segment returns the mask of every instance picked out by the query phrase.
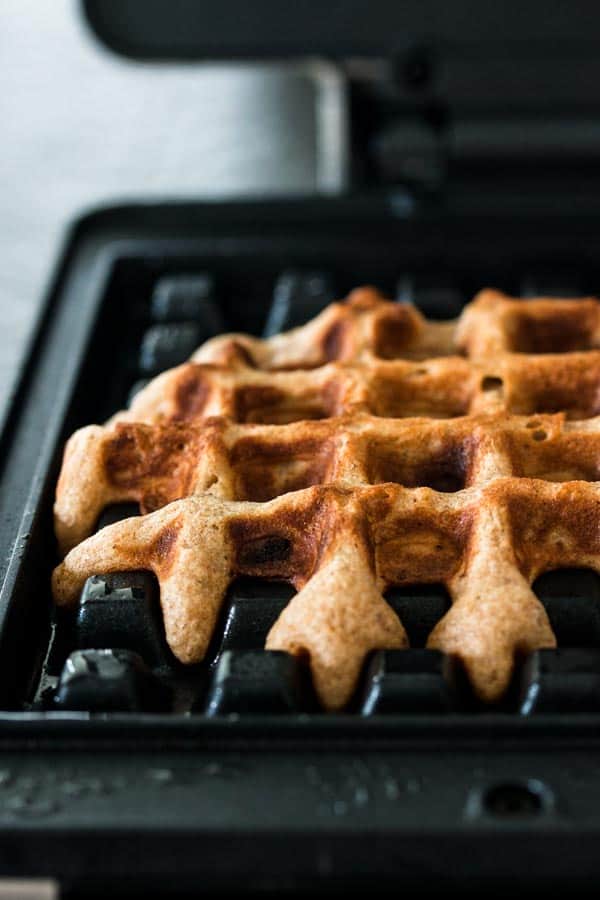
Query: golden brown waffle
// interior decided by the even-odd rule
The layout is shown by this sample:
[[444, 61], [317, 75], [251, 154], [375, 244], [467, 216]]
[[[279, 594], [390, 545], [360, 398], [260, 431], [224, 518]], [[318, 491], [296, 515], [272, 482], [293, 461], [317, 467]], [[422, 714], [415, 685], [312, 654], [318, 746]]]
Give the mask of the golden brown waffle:
[[[499, 698], [509, 682], [515, 654], [556, 643], [544, 611], [529, 585], [544, 570], [570, 565], [600, 569], [598, 476], [600, 461], [600, 354], [597, 350], [599, 314], [597, 301], [515, 301], [489, 290], [479, 295], [457, 323], [428, 323], [412, 308], [384, 302], [371, 290], [356, 291], [347, 305], [334, 304], [308, 326], [263, 342], [243, 336], [218, 337], [200, 349], [194, 362], [161, 375], [105, 428], [92, 426], [75, 434], [69, 443], [57, 492], [56, 517], [58, 539], [65, 551], [90, 534], [104, 505], [135, 499], [149, 515], [112, 525], [75, 547], [54, 574], [56, 602], [74, 603], [86, 577], [95, 572], [148, 567], [158, 574], [168, 643], [182, 662], [200, 661], [206, 649], [229, 581], [242, 574], [289, 580], [299, 591], [271, 629], [266, 647], [308, 654], [317, 690], [326, 708], [340, 708], [350, 696], [366, 653], [372, 648], [406, 646], [405, 630], [381, 594], [390, 585], [443, 581], [454, 604], [431, 634], [427, 645], [461, 657], [478, 694], [487, 701]], [[398, 354], [410, 360], [379, 359]]]
[[368, 411], [377, 416], [447, 418], [485, 411], [504, 411], [525, 415], [565, 411], [570, 419], [586, 418], [600, 412], [600, 349], [600, 312], [596, 299], [515, 301], [493, 290], [482, 291], [457, 322], [428, 323], [413, 306], [386, 302], [372, 289], [355, 290], [345, 304], [332, 304], [310, 324], [264, 341], [241, 335], [228, 335], [210, 340], [194, 355], [194, 361], [163, 373], [137, 395], [129, 410], [119, 413], [114, 419], [155, 424], [198, 420], [217, 415], [230, 417], [235, 421], [279, 424], [307, 419], [322, 419], [348, 412]]

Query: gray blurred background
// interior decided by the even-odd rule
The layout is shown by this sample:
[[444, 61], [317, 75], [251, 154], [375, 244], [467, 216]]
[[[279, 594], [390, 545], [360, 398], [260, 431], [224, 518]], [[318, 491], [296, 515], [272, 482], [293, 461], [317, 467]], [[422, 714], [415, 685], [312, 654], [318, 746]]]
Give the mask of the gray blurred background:
[[82, 20], [77, 0], [0, 0], [0, 197], [2, 220], [0, 231], [0, 415], [8, 402], [16, 374], [67, 224], [85, 209], [118, 201], [334, 192], [340, 189], [345, 179], [344, 141], [345, 109], [343, 86], [334, 67], [317, 61], [299, 65], [155, 65], [121, 60], [99, 45]]

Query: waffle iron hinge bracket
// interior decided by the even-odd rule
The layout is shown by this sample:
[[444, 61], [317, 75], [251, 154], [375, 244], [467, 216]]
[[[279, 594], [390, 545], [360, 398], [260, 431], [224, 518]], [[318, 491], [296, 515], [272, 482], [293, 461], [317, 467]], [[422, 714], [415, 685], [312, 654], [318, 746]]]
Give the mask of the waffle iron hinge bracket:
[[410, 183], [430, 190], [440, 188], [446, 180], [451, 169], [462, 168], [472, 170], [474, 166], [481, 172], [492, 171], [499, 165], [518, 171], [542, 161], [548, 166], [558, 166], [568, 160], [591, 166], [600, 155], [600, 120], [585, 119], [520, 117], [516, 118], [484, 116], [472, 116], [454, 119], [438, 126], [414, 115], [406, 115], [389, 124], [373, 138], [372, 149], [378, 172], [386, 182]]
[[444, 130], [445, 110], [434, 95], [439, 69], [435, 54], [426, 46], [407, 46], [388, 58], [352, 58], [345, 61], [345, 70], [351, 89], [351, 119], [353, 143], [353, 175], [358, 182], [403, 186], [407, 192], [436, 191], [444, 182], [447, 169]]
[[600, 64], [581, 48], [563, 47], [558, 55], [531, 57], [515, 46], [490, 46], [482, 58], [481, 52], [465, 46], [436, 46], [425, 44], [397, 48], [397, 53], [386, 59], [349, 59], [345, 65], [352, 96], [351, 117], [353, 137], [354, 171], [371, 183], [402, 185], [418, 193], [439, 193], [455, 177], [478, 180], [478, 175], [496, 180], [499, 167], [516, 177], [538, 176], [545, 171], [568, 172], [583, 166], [593, 175], [595, 163], [600, 155], [600, 123], [597, 99], [583, 77], [600, 73]]

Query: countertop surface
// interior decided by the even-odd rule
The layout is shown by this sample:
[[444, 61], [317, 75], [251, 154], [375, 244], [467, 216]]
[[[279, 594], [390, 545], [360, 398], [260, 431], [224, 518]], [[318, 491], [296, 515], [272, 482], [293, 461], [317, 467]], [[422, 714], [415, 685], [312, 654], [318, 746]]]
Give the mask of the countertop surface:
[[[77, 0], [3, 0], [0, 9], [0, 120], [3, 124], [0, 151], [0, 193], [3, 222], [0, 231], [0, 421], [6, 410], [22, 360], [69, 222], [86, 210], [113, 202], [187, 198], [192, 199], [305, 193], [338, 190], [342, 176], [335, 129], [340, 127], [339, 86], [334, 69], [322, 63], [281, 66], [241, 65], [158, 65], [122, 60], [100, 46], [82, 19]], [[324, 140], [330, 152], [322, 153]]]

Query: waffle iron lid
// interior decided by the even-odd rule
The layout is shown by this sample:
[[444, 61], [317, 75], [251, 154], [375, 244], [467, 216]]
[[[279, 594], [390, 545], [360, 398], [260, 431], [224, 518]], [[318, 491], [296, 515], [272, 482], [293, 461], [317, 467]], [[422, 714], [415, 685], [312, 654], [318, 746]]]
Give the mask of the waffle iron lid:
[[359, 0], [294, 0], [217, 0], [81, 0], [85, 15], [96, 35], [114, 51], [137, 59], [160, 60], [215, 60], [297, 58], [317, 55], [332, 57], [396, 57], [409, 47], [422, 44], [436, 48], [471, 47], [484, 58], [489, 54], [553, 55], [558, 47], [570, 49], [572, 57], [597, 53], [600, 43], [600, 5], [594, 0], [549, 3], [538, 0], [478, 0]]

